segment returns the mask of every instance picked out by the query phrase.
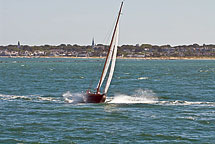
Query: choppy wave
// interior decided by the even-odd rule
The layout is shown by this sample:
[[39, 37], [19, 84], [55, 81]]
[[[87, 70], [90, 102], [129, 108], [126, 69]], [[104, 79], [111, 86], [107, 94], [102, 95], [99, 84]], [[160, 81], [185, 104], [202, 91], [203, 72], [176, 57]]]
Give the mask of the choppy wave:
[[159, 100], [159, 99], [156, 95], [152, 90], [144, 90], [140, 89], [136, 91], [135, 92], [133, 95], [117, 94], [112, 98], [109, 98], [107, 99], [108, 103], [123, 104], [148, 104], [165, 105], [191, 105], [208, 106], [215, 106], [215, 102], [202, 102], [184, 101], [180, 100], [166, 101]]
[[65, 102], [72, 103], [83, 103], [85, 98], [85, 95], [82, 93], [72, 93], [68, 91], [69, 92], [67, 92], [63, 94], [63, 99], [64, 97]]
[[[156, 103], [158, 100], [158, 98], [156, 97], [154, 92], [150, 90], [146, 90], [138, 89], [140, 90], [136, 90], [134, 94], [130, 96], [129, 95], [121, 94], [117, 94], [113, 97], [108, 97], [106, 101], [106, 103], [122, 103], [126, 104], [133, 103]], [[70, 103], [81, 103], [85, 102], [85, 99], [86, 97], [84, 93], [72, 93], [69, 91], [62, 95], [64, 99], [65, 102]]]
[[6, 100], [10, 101], [15, 100], [19, 100], [34, 101], [46, 101], [59, 102], [60, 100], [56, 98], [50, 97], [45, 97], [37, 95], [20, 96], [14, 95], [8, 95], [0, 94], [0, 100]]
[[139, 89], [140, 90], [136, 90], [134, 94], [129, 96], [130, 95], [121, 94], [117, 94], [111, 99], [107, 99], [108, 103], [123, 103], [127, 104], [132, 103], [155, 103], [159, 100], [158, 99], [153, 91], [149, 90], [145, 90]]
[[139, 77], [138, 80], [146, 80], [150, 78], [147, 77]]
[[159, 101], [158, 104], [165, 105], [194, 105], [209, 106], [215, 106], [215, 102], [196, 102], [186, 101], [177, 100], [173, 101]]
[[[184, 106], [192, 105], [203, 106], [210, 106], [214, 107], [215, 106], [215, 102], [207, 102], [195, 101], [197, 102], [191, 101], [173, 100], [169, 101], [165, 101], [159, 100], [159, 99], [153, 91], [149, 90], [145, 90], [139, 89], [140, 90], [136, 90], [133, 95], [119, 94], [115, 94], [114, 97], [108, 97], [106, 101], [107, 104], [146, 104], [163, 105]], [[61, 96], [63, 97], [54, 97], [48, 96], [50, 97], [45, 96], [35, 95], [22, 96], [14, 95], [8, 95], [0, 94], [0, 100], [12, 101], [17, 100], [21, 100], [37, 102], [46, 102], [44, 101], [57, 102], [64, 103], [64, 102], [73, 104], [84, 103], [86, 98], [84, 93], [72, 93], [68, 91]]]
[[52, 102], [59, 102], [76, 103], [83, 103], [84, 101], [84, 94], [80, 93], [73, 93], [67, 92], [63, 94], [63, 99], [61, 96], [57, 97], [46, 96], [34, 95], [28, 95], [24, 96], [18, 95], [10, 95], [0, 94], [0, 100], [10, 101], [21, 100], [37, 102], [49, 101]]

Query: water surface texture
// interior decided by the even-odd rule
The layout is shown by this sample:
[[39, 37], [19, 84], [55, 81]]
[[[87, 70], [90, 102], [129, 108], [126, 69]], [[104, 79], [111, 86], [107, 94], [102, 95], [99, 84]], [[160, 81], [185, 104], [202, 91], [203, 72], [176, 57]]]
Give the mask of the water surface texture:
[[33, 59], [15, 58], [0, 58], [0, 143], [8, 144], [19, 143], [42, 143], [40, 144], [54, 143], [143, 143], [215, 143], [215, 61], [211, 60], [118, 60], [114, 77], [109, 90], [107, 102], [103, 104], [88, 104], [82, 103], [84, 95], [83, 94], [88, 88], [95, 89], [100, 76], [104, 59], [47, 59], [37, 58]]

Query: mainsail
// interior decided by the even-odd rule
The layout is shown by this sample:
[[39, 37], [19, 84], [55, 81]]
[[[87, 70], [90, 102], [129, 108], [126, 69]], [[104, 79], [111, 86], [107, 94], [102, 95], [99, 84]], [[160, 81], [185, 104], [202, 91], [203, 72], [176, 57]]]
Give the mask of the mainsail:
[[112, 57], [112, 61], [110, 71], [109, 76], [107, 80], [106, 87], [105, 85], [104, 93], [107, 93], [108, 90], [112, 79], [115, 67], [116, 60], [117, 54], [118, 41], [119, 33], [119, 27], [118, 25], [117, 29], [115, 42], [113, 56]]
[[[92, 92], [89, 90], [86, 91], [86, 100], [83, 100], [87, 103], [104, 103], [106, 99], [107, 93], [108, 90], [112, 79], [115, 67], [116, 60], [117, 54], [118, 43], [119, 33], [119, 20], [121, 13], [123, 5], [123, 1], [121, 4], [120, 11], [119, 11], [116, 23], [114, 29], [111, 41], [106, 58], [102, 73], [98, 84], [97, 86], [97, 90], [96, 92]], [[103, 92], [100, 91], [100, 89], [102, 85], [103, 84], [105, 79], [107, 79], [105, 87], [104, 88]], [[106, 76], [109, 71], [108, 79]], [[111, 67], [110, 65], [111, 62]]]
[[119, 21], [122, 9], [123, 3], [124, 2], [122, 2], [118, 16], [114, 30], [113, 35], [112, 37], [110, 46], [108, 52], [105, 63], [102, 73], [101, 77], [97, 86], [97, 93], [101, 92], [100, 91], [100, 89], [103, 83], [106, 76], [107, 72], [108, 71], [111, 60], [112, 60], [112, 62], [110, 70], [109, 77], [106, 84], [105, 88], [104, 93], [107, 93], [107, 91], [110, 85], [110, 83], [112, 79], [113, 74], [116, 60], [117, 52], [118, 43], [119, 27]]
[[97, 89], [101, 87], [105, 78], [110, 64], [112, 58], [113, 48], [114, 50], [114, 45], [111, 45], [109, 54], [107, 59], [106, 64], [103, 71], [103, 75], [97, 86]]

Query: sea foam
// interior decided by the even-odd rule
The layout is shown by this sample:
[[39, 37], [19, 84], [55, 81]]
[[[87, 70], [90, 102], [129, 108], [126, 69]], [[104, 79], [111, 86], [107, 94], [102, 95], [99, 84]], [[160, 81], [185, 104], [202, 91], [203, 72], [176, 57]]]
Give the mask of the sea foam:
[[70, 103], [83, 103], [85, 99], [85, 94], [81, 93], [72, 93], [69, 91], [63, 94], [63, 99], [64, 97], [65, 102]]
[[16, 95], [10, 95], [0, 94], [0, 100], [12, 101], [17, 100], [33, 101], [37, 102], [50, 101], [54, 102], [58, 102], [61, 100], [51, 97], [46, 97], [38, 95], [26, 95], [22, 96]]
[[123, 103], [127, 104], [132, 103], [151, 103], [149, 104], [155, 103], [159, 100], [158, 99], [153, 91], [149, 90], [145, 90], [139, 89], [135, 91], [134, 94], [130, 95], [120, 94], [116, 94], [111, 100], [110, 98], [108, 103]]

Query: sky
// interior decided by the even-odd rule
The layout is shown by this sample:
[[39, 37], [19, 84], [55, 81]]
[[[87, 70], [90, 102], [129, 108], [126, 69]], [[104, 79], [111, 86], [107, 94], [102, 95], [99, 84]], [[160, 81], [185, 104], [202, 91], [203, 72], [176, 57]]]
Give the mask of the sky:
[[[94, 36], [95, 43], [109, 44], [113, 27], [119, 10], [121, 0], [0, 0], [0, 45], [16, 44], [19, 40], [21, 44], [30, 45], [43, 45], [47, 44], [52, 45], [67, 44], [90, 45]], [[120, 38], [119, 43], [120, 45], [131, 44], [143, 44], [164, 45], [168, 44], [173, 45], [186, 45], [195, 43], [202, 44], [215, 44], [215, 7], [215, 0], [125, 0], [122, 17], [120, 23]]]

